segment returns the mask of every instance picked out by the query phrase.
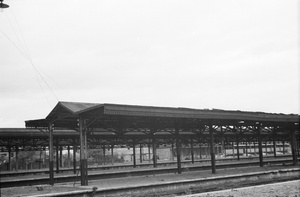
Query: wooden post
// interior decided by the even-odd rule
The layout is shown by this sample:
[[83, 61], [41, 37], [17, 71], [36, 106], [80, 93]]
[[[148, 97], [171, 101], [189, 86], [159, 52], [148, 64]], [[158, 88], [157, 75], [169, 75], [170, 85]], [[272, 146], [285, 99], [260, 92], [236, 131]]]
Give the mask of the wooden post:
[[53, 148], [53, 126], [51, 121], [49, 124], [49, 175], [50, 177], [49, 182], [50, 180], [50, 185], [54, 186], [54, 164], [53, 157], [54, 153]]
[[210, 142], [210, 148], [211, 162], [212, 172], [213, 174], [216, 173], [215, 158], [214, 142], [214, 138], [212, 124], [211, 122], [209, 125]]

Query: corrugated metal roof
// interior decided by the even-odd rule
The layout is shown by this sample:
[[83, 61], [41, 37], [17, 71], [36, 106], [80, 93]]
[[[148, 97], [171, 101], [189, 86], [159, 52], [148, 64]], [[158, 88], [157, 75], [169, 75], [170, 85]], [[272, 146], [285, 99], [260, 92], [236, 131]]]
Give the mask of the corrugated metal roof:
[[103, 104], [91, 103], [87, 103], [71, 102], [60, 102], [58, 103], [71, 111], [71, 112], [76, 113], [81, 113], [81, 112], [89, 110], [102, 105]]
[[60, 101], [49, 114], [48, 116], [50, 116], [54, 113], [55, 113], [59, 112], [63, 110], [67, 110], [68, 112], [72, 114], [77, 114], [86, 111], [90, 109], [92, 109], [98, 106], [101, 106], [101, 104], [91, 103], [72, 102], [68, 102]]
[[158, 107], [142, 106], [128, 105], [108, 104], [104, 104], [104, 114], [111, 115], [136, 116], [160, 117], [179, 118], [185, 118], [208, 119], [233, 120], [240, 120], [263, 121], [267, 121], [290, 122], [299, 122], [299, 116], [297, 115], [277, 114], [258, 112], [246, 112], [240, 111], [218, 110], [207, 110], [184, 108], [178, 108]]
[[[289, 123], [299, 123], [299, 115], [291, 114], [279, 114], [259, 112], [229, 111], [231, 110], [209, 110], [185, 108], [158, 107], [148, 106], [112, 104], [87, 103], [73, 102], [59, 102], [46, 118], [46, 119], [26, 121], [26, 127], [39, 127], [39, 124], [47, 126], [47, 121], [55, 120], [58, 126], [63, 128], [63, 124], [68, 124], [77, 125], [77, 117], [82, 114], [93, 116], [100, 116], [113, 118], [116, 114], [116, 116], [138, 117], [147, 122], [148, 121], [147, 117], [159, 117], [166, 118], [170, 121], [174, 121], [178, 118], [187, 119], [226, 121], [232, 121], [236, 122], [241, 121], [247, 121], [252, 123], [259, 122], [266, 122]], [[97, 109], [101, 107], [101, 111]]]

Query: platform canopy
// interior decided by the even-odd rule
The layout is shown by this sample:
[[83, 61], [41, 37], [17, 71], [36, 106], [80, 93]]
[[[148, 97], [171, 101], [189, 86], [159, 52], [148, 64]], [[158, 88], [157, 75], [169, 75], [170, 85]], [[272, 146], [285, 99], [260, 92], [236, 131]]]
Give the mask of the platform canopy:
[[299, 134], [299, 115], [276, 114], [257, 112], [251, 112], [220, 110], [205, 110], [185, 108], [158, 107], [130, 105], [86, 103], [70, 102], [59, 102], [45, 119], [33, 120], [26, 121], [26, 127], [32, 129], [49, 129], [49, 147], [50, 184], [54, 185], [53, 172], [53, 136], [53, 130], [58, 129], [70, 129], [80, 132], [78, 133], [79, 143], [73, 142], [80, 145], [80, 155], [81, 185], [88, 185], [87, 154], [87, 149], [91, 144], [112, 145], [128, 144], [134, 147], [138, 144], [148, 144], [152, 144], [153, 150], [153, 163], [156, 168], [156, 146], [160, 144], [176, 144], [177, 165], [178, 173], [181, 173], [181, 155], [180, 150], [183, 144], [192, 145], [195, 143], [206, 143], [210, 145], [210, 149], [212, 172], [215, 173], [215, 152], [214, 147], [216, 143], [220, 143], [224, 144], [225, 140], [230, 142], [234, 141], [238, 143], [244, 141], [257, 141], [259, 145], [259, 150], [260, 166], [263, 166], [262, 141], [290, 140], [293, 151], [293, 160], [296, 166], [297, 159], [295, 152], [295, 136]]
[[214, 109], [210, 110], [206, 109], [176, 108], [131, 105], [90, 103], [70, 102], [59, 102], [45, 119], [31, 120], [26, 121], [26, 128], [36, 128], [40, 129], [47, 128], [51, 124], [56, 128], [63, 129], [61, 128], [78, 130], [78, 122], [80, 117], [84, 118], [86, 122], [86, 128], [90, 134], [104, 138], [124, 138], [128, 137], [141, 138], [145, 138], [154, 135], [159, 136], [156, 138], [163, 138], [168, 139], [177, 132], [179, 135], [187, 137], [197, 135], [204, 137], [208, 135], [208, 126], [213, 124], [215, 133], [227, 137], [239, 135], [252, 137], [254, 133], [254, 127], [259, 125], [262, 129], [262, 135], [267, 135], [274, 134], [274, 130], [278, 136], [288, 135], [288, 131], [293, 130], [298, 134], [299, 120], [299, 115], [291, 114], [280, 114], [257, 112], [234, 111]]

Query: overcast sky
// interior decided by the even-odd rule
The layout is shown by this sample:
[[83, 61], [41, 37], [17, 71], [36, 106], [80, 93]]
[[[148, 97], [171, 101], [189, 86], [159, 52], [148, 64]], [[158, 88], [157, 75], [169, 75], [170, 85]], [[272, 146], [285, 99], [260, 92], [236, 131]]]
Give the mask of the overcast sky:
[[0, 127], [24, 127], [24, 120], [45, 118], [59, 101], [64, 101], [125, 104], [175, 107], [204, 108], [213, 108], [229, 110], [258, 111], [276, 113], [300, 113], [299, 104], [299, 1], [295, 0], [164, 0], [33, 0], [4, 0], [11, 8], [0, 11]]

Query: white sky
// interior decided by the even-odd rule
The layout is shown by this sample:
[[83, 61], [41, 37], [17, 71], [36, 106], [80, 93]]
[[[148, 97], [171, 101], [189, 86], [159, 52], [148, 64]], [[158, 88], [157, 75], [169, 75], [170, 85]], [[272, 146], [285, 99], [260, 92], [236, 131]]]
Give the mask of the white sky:
[[[299, 0], [180, 0], [86, 0], [4, 0], [11, 7], [0, 12], [0, 127], [24, 127], [24, 120], [45, 118], [59, 101], [109, 103], [192, 108], [215, 108], [228, 110], [259, 111], [277, 113], [300, 113], [299, 104]], [[33, 68], [30, 59], [52, 90], [52, 92]]]

